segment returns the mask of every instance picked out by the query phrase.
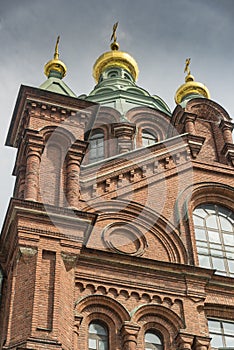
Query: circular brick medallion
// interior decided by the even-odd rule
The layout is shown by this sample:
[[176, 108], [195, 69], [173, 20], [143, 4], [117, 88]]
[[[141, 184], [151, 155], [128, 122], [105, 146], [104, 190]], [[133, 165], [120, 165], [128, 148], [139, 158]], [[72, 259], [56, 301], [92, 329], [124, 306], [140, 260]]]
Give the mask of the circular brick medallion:
[[145, 237], [143, 235], [140, 230], [133, 226], [134, 225], [118, 222], [109, 225], [105, 227], [102, 233], [102, 238], [106, 246], [112, 251], [124, 254], [135, 256], [139, 256], [143, 254], [146, 247], [147, 246]]

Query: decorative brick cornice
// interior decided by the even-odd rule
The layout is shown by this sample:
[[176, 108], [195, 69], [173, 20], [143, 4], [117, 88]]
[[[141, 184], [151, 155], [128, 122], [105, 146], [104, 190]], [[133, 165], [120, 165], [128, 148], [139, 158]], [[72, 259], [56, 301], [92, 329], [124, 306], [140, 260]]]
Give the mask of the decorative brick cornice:
[[99, 108], [98, 104], [88, 101], [80, 100], [80, 99], [36, 88], [25, 86], [21, 86], [18, 96], [6, 142], [7, 146], [18, 147], [24, 130], [29, 127], [29, 119], [34, 116], [51, 124], [53, 121], [53, 125], [58, 125], [66, 121], [67, 117], [69, 120], [69, 124], [77, 125], [78, 123], [81, 128], [86, 128], [88, 134], [90, 133], [97, 113]]
[[[89, 165], [81, 166], [81, 175], [80, 179], [81, 187], [84, 191], [88, 188], [92, 186], [92, 197], [97, 196], [106, 192], [113, 190], [113, 186], [102, 185], [109, 179], [111, 184], [113, 182], [120, 191], [120, 186], [125, 186], [132, 183], [136, 183], [140, 185], [139, 178], [144, 181], [147, 176], [147, 183], [149, 184], [151, 180], [154, 181], [152, 176], [164, 172], [163, 176], [166, 176], [165, 171], [169, 171], [173, 169], [178, 173], [178, 167], [183, 166], [189, 166], [190, 151], [189, 147], [193, 147], [193, 145], [189, 145], [189, 139], [190, 135], [184, 134], [161, 142], [150, 146], [150, 147], [138, 149], [123, 155], [119, 155], [112, 159], [103, 161], [103, 167], [101, 163]], [[201, 143], [200, 148], [202, 144], [203, 139], [194, 137]], [[103, 193], [99, 192], [99, 186]]]

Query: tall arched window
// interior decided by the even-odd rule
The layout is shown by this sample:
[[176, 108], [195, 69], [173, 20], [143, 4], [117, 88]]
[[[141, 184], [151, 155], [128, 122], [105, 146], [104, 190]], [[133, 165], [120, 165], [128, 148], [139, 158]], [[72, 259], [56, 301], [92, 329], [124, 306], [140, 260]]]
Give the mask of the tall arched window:
[[89, 140], [90, 144], [89, 153], [89, 162], [91, 163], [99, 161], [103, 159], [104, 159], [104, 133], [100, 130], [96, 130], [92, 135]]
[[156, 137], [152, 133], [145, 129], [143, 129], [142, 132], [142, 146], [148, 146], [153, 144], [157, 142], [158, 141]]
[[202, 204], [195, 209], [193, 213], [193, 218], [195, 230], [196, 243], [198, 252], [199, 264], [202, 267], [216, 269], [218, 274], [234, 277], [234, 213], [230, 210], [219, 205], [209, 204]]
[[161, 337], [153, 330], [148, 330], [145, 334], [145, 350], [163, 350], [163, 343]]
[[94, 321], [90, 323], [89, 327], [89, 331], [88, 342], [89, 350], [108, 350], [109, 346], [108, 345], [108, 332], [106, 326], [98, 321]]

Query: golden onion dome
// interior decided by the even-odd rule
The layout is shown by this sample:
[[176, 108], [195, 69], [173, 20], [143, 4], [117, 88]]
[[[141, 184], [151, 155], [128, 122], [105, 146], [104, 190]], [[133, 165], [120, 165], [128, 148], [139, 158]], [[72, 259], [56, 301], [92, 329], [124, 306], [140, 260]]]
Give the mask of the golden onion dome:
[[139, 73], [139, 71], [137, 63], [133, 57], [127, 53], [122, 51], [119, 51], [119, 45], [116, 40], [116, 30], [118, 25], [118, 21], [113, 27], [113, 32], [111, 37], [111, 41], [113, 38], [113, 41], [110, 46], [111, 47], [111, 51], [106, 52], [101, 55], [96, 61], [93, 67], [93, 76], [96, 82], [98, 83], [100, 76], [105, 69], [111, 67], [118, 67], [126, 69], [132, 76], [135, 81], [136, 81]]
[[210, 98], [210, 94], [208, 88], [203, 84], [199, 82], [196, 82], [193, 76], [190, 72], [189, 66], [191, 58], [188, 59], [186, 59], [186, 64], [184, 72], [187, 72], [187, 76], [185, 78], [185, 83], [178, 88], [175, 95], [175, 101], [178, 105], [179, 104], [184, 100], [184, 98], [190, 95], [200, 95], [204, 97], [209, 99]]
[[60, 73], [62, 79], [66, 74], [67, 70], [67, 69], [66, 65], [60, 60], [59, 61], [58, 43], [59, 45], [60, 36], [58, 36], [56, 43], [54, 57], [55, 58], [51, 60], [45, 64], [44, 68], [44, 72], [47, 77], [49, 77], [52, 70], [53, 71]]

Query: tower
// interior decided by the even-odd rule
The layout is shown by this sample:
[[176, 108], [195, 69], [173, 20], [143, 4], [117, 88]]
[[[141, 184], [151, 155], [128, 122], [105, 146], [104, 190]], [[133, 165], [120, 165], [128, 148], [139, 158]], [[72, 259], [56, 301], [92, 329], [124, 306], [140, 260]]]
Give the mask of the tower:
[[113, 30], [111, 50], [101, 55], [94, 64], [93, 74], [97, 84], [90, 94], [77, 97], [62, 80], [66, 73], [66, 66], [59, 58], [57, 39], [54, 58], [45, 65], [45, 72], [48, 78], [38, 89], [21, 85], [6, 143], [18, 149], [14, 173], [16, 181], [13, 197], [10, 202], [0, 239], [1, 293], [1, 315], [0, 348], [5, 349], [87, 349], [110, 350], [114, 349], [135, 350], [151, 349], [166, 350], [207, 350], [234, 346], [234, 302], [233, 287], [234, 267], [233, 244], [233, 182], [234, 148], [231, 137], [233, 125], [230, 117], [220, 105], [210, 99], [208, 89], [191, 75], [188, 60], [186, 66], [185, 83], [177, 89], [175, 100], [177, 105], [172, 113], [161, 97], [151, 95], [136, 84], [139, 66], [131, 55], [119, 50], [116, 35], [117, 23]]

